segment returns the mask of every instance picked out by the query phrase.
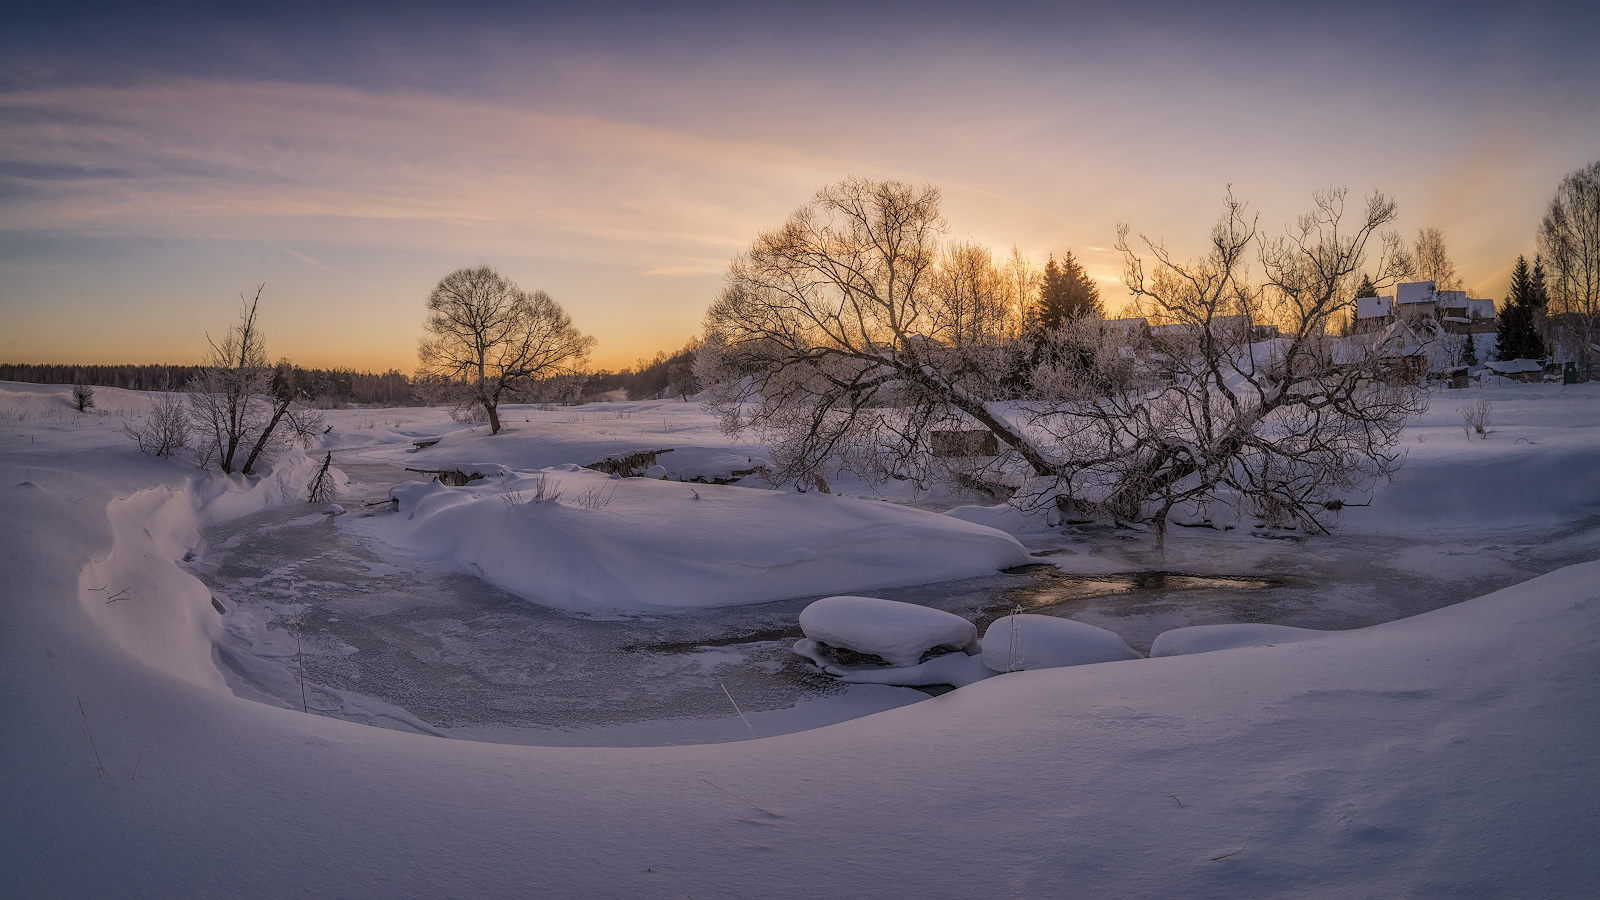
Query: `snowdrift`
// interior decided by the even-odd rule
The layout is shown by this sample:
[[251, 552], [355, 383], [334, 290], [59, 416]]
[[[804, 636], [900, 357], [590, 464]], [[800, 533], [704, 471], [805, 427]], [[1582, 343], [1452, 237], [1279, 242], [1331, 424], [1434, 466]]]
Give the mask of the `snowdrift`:
[[341, 526], [362, 530], [412, 559], [478, 575], [501, 588], [540, 603], [573, 610], [631, 612], [741, 604], [829, 593], [927, 583], [985, 574], [1030, 562], [1025, 548], [1009, 534], [950, 517], [886, 503], [822, 494], [802, 494], [636, 478], [621, 479], [569, 465], [529, 473], [488, 466], [466, 466], [492, 475], [461, 488], [415, 482], [394, 489], [399, 512], [362, 519], [341, 519]]

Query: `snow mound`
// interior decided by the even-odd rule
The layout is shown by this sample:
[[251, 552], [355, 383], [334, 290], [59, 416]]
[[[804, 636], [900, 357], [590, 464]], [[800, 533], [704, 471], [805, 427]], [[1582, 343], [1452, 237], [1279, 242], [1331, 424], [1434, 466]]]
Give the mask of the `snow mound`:
[[948, 510], [945, 515], [973, 523], [987, 526], [1013, 534], [1023, 534], [1049, 531], [1059, 516], [1053, 508], [1025, 512], [1007, 503], [994, 506], [961, 506]]
[[733, 605], [848, 591], [928, 583], [986, 574], [1028, 562], [1028, 552], [1010, 535], [927, 511], [833, 495], [790, 493], [639, 478], [617, 479], [572, 464], [529, 473], [478, 465], [489, 476], [459, 487], [411, 481], [392, 490], [399, 511], [366, 519], [339, 517], [340, 527], [367, 534], [414, 560], [474, 575], [520, 596], [555, 607], [588, 611], [640, 611]]
[[1205, 625], [1178, 628], [1160, 634], [1152, 644], [1151, 657], [1178, 656], [1229, 649], [1287, 643], [1304, 640], [1330, 633], [1326, 631], [1263, 623]]
[[799, 623], [807, 638], [833, 646], [876, 656], [897, 667], [917, 666], [926, 652], [937, 647], [947, 647], [972, 653], [977, 649], [976, 628], [972, 623], [954, 614], [914, 604], [869, 597], [835, 596], [814, 601], [800, 613]]
[[989, 669], [1001, 673], [1026, 670], [1052, 668], [1142, 658], [1114, 632], [1073, 620], [1041, 615], [1017, 614], [1001, 618], [990, 625], [984, 634], [982, 660]]

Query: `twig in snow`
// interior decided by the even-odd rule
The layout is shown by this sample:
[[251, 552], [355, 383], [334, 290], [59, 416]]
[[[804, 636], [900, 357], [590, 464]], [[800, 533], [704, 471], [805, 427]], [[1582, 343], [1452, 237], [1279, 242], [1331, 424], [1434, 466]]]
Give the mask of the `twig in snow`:
[[119, 599], [131, 589], [131, 586], [123, 589], [105, 601], [108, 605]]
[[84, 731], [92, 752], [99, 776], [103, 777], [107, 774], [98, 754], [87, 720], [86, 714], [80, 697], [77, 701], [82, 719]]
[[719, 687], [721, 687], [740, 717], [745, 723], [753, 738], [755, 737], [753, 728], [736, 703], [728, 690], [723, 683], [719, 682]]
[[771, 817], [776, 818], [781, 818], [780, 816], [755, 804], [747, 799], [728, 790], [712, 783], [705, 779], [700, 779], [705, 783], [745, 803]]
[[1242, 845], [1241, 847], [1216, 857], [1212, 857], [1210, 861], [1217, 861], [1229, 858], [1242, 852], [1244, 848]]
[[1184, 806], [1179, 799], [1174, 795], [1169, 795], [1175, 802], [1180, 807]]
[[[303, 712], [309, 713], [304, 677], [303, 657], [300, 633], [300, 616], [298, 612], [295, 618], [295, 633], [297, 649], [297, 663], [299, 670], [299, 678], [302, 695]], [[293, 585], [291, 582], [291, 595], [293, 598], [294, 590]]]

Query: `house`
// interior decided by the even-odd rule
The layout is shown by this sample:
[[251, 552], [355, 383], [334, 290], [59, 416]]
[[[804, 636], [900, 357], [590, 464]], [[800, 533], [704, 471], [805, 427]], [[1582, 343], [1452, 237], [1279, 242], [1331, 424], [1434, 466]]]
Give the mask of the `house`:
[[1429, 370], [1427, 355], [1424, 346], [1408, 323], [1402, 319], [1397, 319], [1387, 327], [1377, 341], [1379, 361], [1383, 369], [1390, 378], [1405, 380], [1416, 380], [1426, 376]]
[[1408, 322], [1415, 324], [1426, 318], [1437, 318], [1437, 299], [1434, 282], [1428, 281], [1397, 284], [1394, 305], [1394, 314]]
[[1127, 317], [1123, 318], [1103, 320], [1103, 324], [1108, 333], [1114, 334], [1132, 341], [1136, 341], [1148, 335], [1150, 328], [1147, 318], [1141, 317]]
[[1363, 297], [1356, 300], [1355, 332], [1362, 333], [1376, 331], [1388, 325], [1392, 320], [1394, 309], [1394, 296], [1381, 296], [1379, 297]]
[[1376, 331], [1395, 321], [1404, 321], [1415, 327], [1427, 321], [1438, 322], [1444, 332], [1452, 334], [1469, 334], [1494, 332], [1497, 328], [1494, 300], [1467, 297], [1465, 290], [1437, 290], [1434, 281], [1399, 283], [1393, 297], [1365, 297], [1356, 299], [1355, 331], [1362, 333]]

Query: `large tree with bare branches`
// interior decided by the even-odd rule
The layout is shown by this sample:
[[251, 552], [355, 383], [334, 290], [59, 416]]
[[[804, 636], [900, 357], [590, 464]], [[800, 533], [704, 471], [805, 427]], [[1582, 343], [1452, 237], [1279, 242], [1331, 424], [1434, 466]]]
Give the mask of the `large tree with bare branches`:
[[420, 375], [443, 378], [462, 392], [467, 403], [481, 407], [488, 419], [493, 434], [502, 429], [497, 408], [502, 399], [537, 379], [576, 372], [587, 358], [596, 340], [573, 327], [570, 316], [544, 291], [526, 292], [488, 266], [458, 269], [442, 279], [429, 296], [425, 328], [430, 335], [419, 344]]
[[1595, 345], [1600, 339], [1600, 160], [1567, 175], [1559, 185], [1538, 230], [1538, 247], [1549, 268], [1548, 289], [1551, 313], [1558, 317], [1556, 329], [1569, 359], [1578, 359], [1591, 367], [1596, 353]]
[[[936, 188], [852, 179], [824, 188], [781, 227], [762, 234], [730, 267], [725, 290], [708, 312], [698, 374], [729, 429], [754, 428], [768, 441], [778, 480], [804, 483], [827, 468], [919, 478], [935, 473], [930, 436], [938, 429], [986, 429], [996, 437], [1001, 454], [981, 465], [1022, 482], [1021, 502], [1052, 503], [1070, 510], [1164, 523], [1173, 506], [1223, 497], [1281, 522], [1318, 527], [1340, 492], [1393, 472], [1401, 457], [1393, 450], [1403, 421], [1422, 405], [1417, 387], [1382, 371], [1394, 335], [1341, 341], [1332, 326], [1350, 308], [1370, 244], [1382, 245], [1378, 283], [1390, 283], [1411, 268], [1400, 238], [1376, 232], [1394, 218], [1394, 203], [1375, 195], [1353, 222], [1345, 219], [1343, 190], [1316, 197], [1316, 208], [1281, 238], [1266, 241], [1231, 195], [1205, 258], [1184, 263], [1147, 241], [1144, 258], [1123, 239], [1128, 283], [1146, 317], [1165, 327], [1149, 338], [1107, 328], [1096, 315], [1079, 317], [1046, 337], [1067, 346], [1033, 374], [1029, 396], [1006, 398], [1007, 373], [1032, 350], [1021, 327], [972, 328], [965, 311], [987, 307], [947, 288], [947, 265], [970, 271], [971, 251], [939, 249], [944, 226]], [[1253, 343], [1252, 322], [1282, 323], [1283, 337]], [[1262, 262], [1265, 284], [1249, 281], [1250, 258]]]

